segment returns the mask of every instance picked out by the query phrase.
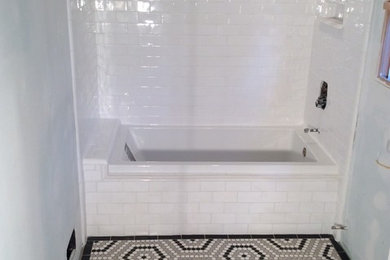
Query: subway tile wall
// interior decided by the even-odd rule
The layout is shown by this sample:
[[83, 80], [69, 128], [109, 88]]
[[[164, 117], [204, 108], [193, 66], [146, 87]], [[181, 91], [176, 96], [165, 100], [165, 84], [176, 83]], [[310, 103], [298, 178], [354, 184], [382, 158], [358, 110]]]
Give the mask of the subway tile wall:
[[97, 33], [98, 71], [99, 86], [98, 97], [100, 116], [106, 118], [119, 118], [124, 124], [147, 125], [294, 125], [303, 123], [303, 118], [311, 51], [314, 16], [314, 0], [283, 1], [275, 0], [206, 0], [123, 1], [95, 0], [95, 29]]
[[72, 33], [72, 42], [71, 51], [73, 58], [74, 79], [78, 121], [80, 146], [82, 155], [87, 148], [89, 138], [95, 130], [96, 120], [99, 116], [98, 87], [97, 50], [96, 41], [95, 4], [91, 1], [70, 0], [70, 22]]
[[[308, 86], [308, 92], [305, 113], [305, 122], [309, 125], [320, 128], [321, 135], [314, 135], [332, 156], [340, 167], [341, 174], [346, 172], [354, 135], [356, 120], [356, 109], [360, 90], [363, 60], [366, 54], [365, 44], [366, 44], [371, 12], [372, 0], [362, 0], [360, 1], [345, 1], [344, 28], [339, 30], [322, 23], [317, 20], [314, 27], [313, 44]], [[320, 92], [320, 86], [322, 79], [328, 83], [328, 103], [327, 108], [323, 110], [316, 108], [314, 104]]]
[[315, 175], [305, 178], [280, 177], [230, 178], [223, 176], [217, 179], [193, 178], [174, 178], [163, 180], [159, 179], [115, 177], [107, 178], [107, 164], [101, 163], [84, 163], [84, 174], [86, 185], [86, 194], [87, 230], [88, 236], [127, 235], [161, 235], [184, 234], [273, 234], [300, 233], [304, 234], [315, 233], [331, 233], [330, 227], [334, 223], [338, 202], [339, 182], [337, 177], [319, 178]]

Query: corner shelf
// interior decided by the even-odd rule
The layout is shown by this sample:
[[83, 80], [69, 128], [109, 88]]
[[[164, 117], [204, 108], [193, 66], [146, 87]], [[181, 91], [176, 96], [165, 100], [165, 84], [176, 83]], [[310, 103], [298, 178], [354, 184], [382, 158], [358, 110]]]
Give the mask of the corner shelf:
[[343, 20], [335, 17], [322, 17], [318, 19], [320, 20], [319, 21], [324, 24], [334, 27], [336, 29], [343, 29]]
[[343, 21], [345, 10], [345, 0], [321, 0], [317, 5], [317, 17], [321, 23], [325, 24], [332, 27], [336, 29], [342, 29], [343, 27]]

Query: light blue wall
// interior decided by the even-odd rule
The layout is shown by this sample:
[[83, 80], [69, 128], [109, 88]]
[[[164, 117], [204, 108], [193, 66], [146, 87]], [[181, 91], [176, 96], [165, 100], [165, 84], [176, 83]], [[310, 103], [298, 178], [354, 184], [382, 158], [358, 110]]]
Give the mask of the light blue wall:
[[[73, 228], [80, 230], [80, 214], [78, 192], [75, 133], [73, 110], [72, 88], [66, 0], [16, 0], [3, 2], [0, 8], [0, 259], [9, 260], [27, 259], [32, 260], [66, 260], [66, 247]], [[78, 236], [78, 248], [80, 249], [80, 236]]]
[[377, 260], [388, 259], [390, 244], [390, 171], [380, 167], [375, 163], [379, 152], [385, 144], [384, 134], [386, 129], [390, 130], [390, 90], [376, 80], [384, 12], [382, 6], [384, 1], [375, 1], [373, 14], [363, 82], [363, 86], [359, 108], [358, 126], [353, 154], [353, 165], [348, 194], [345, 219], [350, 230], [343, 232], [342, 241], [353, 260]]

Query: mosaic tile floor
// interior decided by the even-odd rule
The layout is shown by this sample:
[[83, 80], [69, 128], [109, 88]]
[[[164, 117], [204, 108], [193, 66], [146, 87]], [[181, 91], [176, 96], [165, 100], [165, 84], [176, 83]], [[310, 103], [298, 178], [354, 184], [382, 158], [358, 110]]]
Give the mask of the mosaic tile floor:
[[90, 237], [85, 247], [82, 260], [128, 260], [132, 259], [143, 260], [161, 260], [165, 259], [180, 260], [196, 259], [213, 260], [221, 259], [232, 260], [249, 260], [253, 259], [276, 260], [342, 260], [349, 259], [347, 255], [341, 247], [330, 235], [225, 235], [192, 235], [187, 236], [172, 236], [156, 237], [150, 236], [128, 237]]

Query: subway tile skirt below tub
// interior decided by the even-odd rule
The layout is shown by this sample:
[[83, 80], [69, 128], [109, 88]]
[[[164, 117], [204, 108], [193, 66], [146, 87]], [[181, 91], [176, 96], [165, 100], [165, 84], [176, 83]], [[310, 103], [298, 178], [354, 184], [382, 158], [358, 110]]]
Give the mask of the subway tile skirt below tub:
[[319, 178], [315, 175], [299, 179], [287, 178], [276, 178], [226, 179], [222, 176], [217, 180], [197, 179], [143, 180], [139, 179], [107, 177], [107, 164], [84, 164], [87, 222], [87, 236], [155, 235], [194, 234], [214, 233], [219, 234], [271, 234], [302, 233], [306, 234], [331, 233], [330, 229], [334, 222], [338, 204], [338, 178]]

